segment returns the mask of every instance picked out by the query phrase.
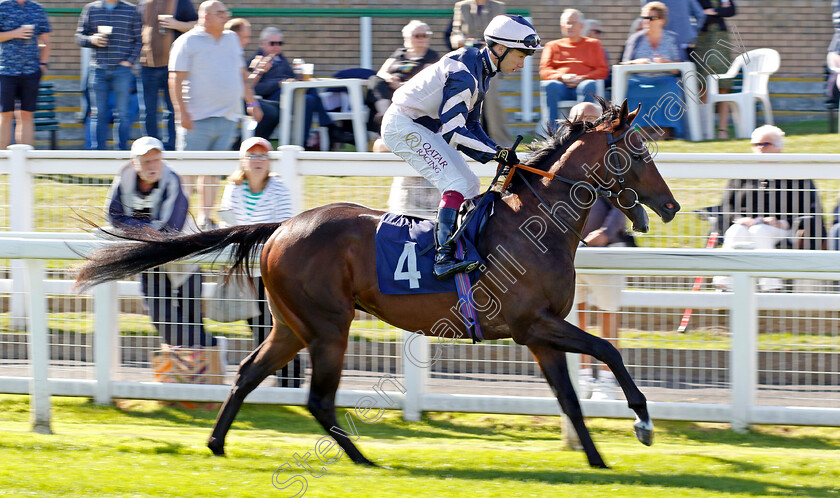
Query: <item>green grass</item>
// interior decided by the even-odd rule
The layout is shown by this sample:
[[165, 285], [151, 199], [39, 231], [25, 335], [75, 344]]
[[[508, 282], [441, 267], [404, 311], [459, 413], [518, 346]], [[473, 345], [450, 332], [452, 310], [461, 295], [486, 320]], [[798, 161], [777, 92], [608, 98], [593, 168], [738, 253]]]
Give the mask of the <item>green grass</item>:
[[[583, 453], [562, 449], [560, 417], [510, 416], [432, 413], [415, 423], [403, 422], [397, 412], [389, 412], [379, 421], [370, 425], [356, 422], [360, 449], [382, 468], [364, 468], [351, 464], [346, 456], [324, 468], [321, 478], [308, 477], [308, 496], [350, 497], [547, 496], [672, 497], [681, 496], [834, 496], [840, 493], [840, 430], [824, 428], [759, 427], [746, 434], [735, 434], [721, 424], [658, 422], [654, 447], [641, 446], [631, 434], [631, 420], [594, 419], [588, 422], [601, 453], [612, 470], [589, 469]], [[291, 496], [293, 487], [280, 491], [271, 486], [272, 472], [286, 462], [294, 467], [294, 454], [313, 453], [314, 444], [325, 434], [301, 407], [245, 405], [227, 441], [228, 458], [212, 458], [204, 445], [215, 415], [214, 411], [164, 408], [153, 402], [126, 402], [121, 409], [97, 406], [81, 398], [53, 398], [53, 436], [28, 432], [29, 405], [27, 396], [0, 395], [0, 411], [4, 414], [0, 432], [0, 494], [18, 496]], [[280, 475], [290, 479], [291, 470]]]

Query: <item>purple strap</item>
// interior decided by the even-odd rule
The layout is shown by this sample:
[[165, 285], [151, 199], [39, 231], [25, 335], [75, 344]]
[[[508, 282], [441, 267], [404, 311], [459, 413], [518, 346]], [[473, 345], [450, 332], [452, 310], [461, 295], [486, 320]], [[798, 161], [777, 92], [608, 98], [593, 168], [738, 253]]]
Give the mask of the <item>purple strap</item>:
[[[455, 275], [456, 284], [459, 300], [459, 308], [463, 316], [468, 334], [474, 343], [483, 341], [483, 337], [475, 308], [472, 301], [470, 293], [471, 286], [468, 273], [459, 273]], [[461, 240], [459, 237], [456, 246], [456, 257], [461, 260], [465, 257]]]

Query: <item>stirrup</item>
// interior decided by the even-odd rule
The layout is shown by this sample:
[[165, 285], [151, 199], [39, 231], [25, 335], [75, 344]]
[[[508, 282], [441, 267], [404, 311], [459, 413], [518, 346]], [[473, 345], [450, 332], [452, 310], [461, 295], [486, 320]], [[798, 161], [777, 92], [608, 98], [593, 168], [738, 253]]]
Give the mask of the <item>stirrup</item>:
[[[470, 273], [479, 267], [481, 263], [477, 261], [462, 261], [454, 260], [451, 262], [447, 262], [435, 263], [433, 269], [433, 273], [438, 280], [446, 280], [459, 273]], [[449, 267], [443, 268], [446, 264]]]

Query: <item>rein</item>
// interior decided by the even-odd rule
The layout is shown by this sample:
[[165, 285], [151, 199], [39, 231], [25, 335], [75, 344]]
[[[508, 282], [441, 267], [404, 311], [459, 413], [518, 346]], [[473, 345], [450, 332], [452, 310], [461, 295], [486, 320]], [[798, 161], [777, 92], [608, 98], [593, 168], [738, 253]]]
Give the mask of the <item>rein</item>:
[[[558, 221], [567, 227], [584, 245], [588, 245], [584, 240], [584, 238], [569, 222], [555, 214], [545, 200], [539, 195], [531, 184], [519, 170], [523, 170], [540, 175], [550, 180], [558, 180], [571, 185], [580, 184], [589, 190], [595, 198], [600, 197], [615, 198], [619, 206], [625, 209], [630, 209], [639, 203], [637, 191], [625, 186], [624, 174], [618, 173], [617, 178], [620, 188], [617, 194], [606, 189], [579, 182], [542, 170], [529, 166], [518, 164], [510, 167], [510, 171], [503, 184], [502, 191], [506, 190], [512, 180], [514, 173], [518, 173], [521, 180], [530, 189], [541, 205], [545, 207], [547, 212]], [[609, 154], [611, 164], [617, 148], [616, 144], [622, 140], [633, 128], [629, 126], [620, 136], [614, 137], [611, 132], [607, 132], [607, 141], [610, 148]], [[628, 207], [622, 204], [620, 196], [625, 191], [633, 192], [635, 199]], [[589, 131], [584, 129], [568, 139], [570, 145]], [[619, 172], [619, 167], [614, 170]]]

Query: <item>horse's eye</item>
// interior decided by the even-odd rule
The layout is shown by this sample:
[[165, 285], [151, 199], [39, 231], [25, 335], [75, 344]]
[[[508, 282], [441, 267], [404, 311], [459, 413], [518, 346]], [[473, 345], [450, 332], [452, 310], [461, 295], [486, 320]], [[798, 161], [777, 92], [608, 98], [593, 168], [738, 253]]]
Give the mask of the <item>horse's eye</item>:
[[643, 161], [644, 157], [640, 154], [633, 154], [632, 157], [633, 160], [639, 162]]

